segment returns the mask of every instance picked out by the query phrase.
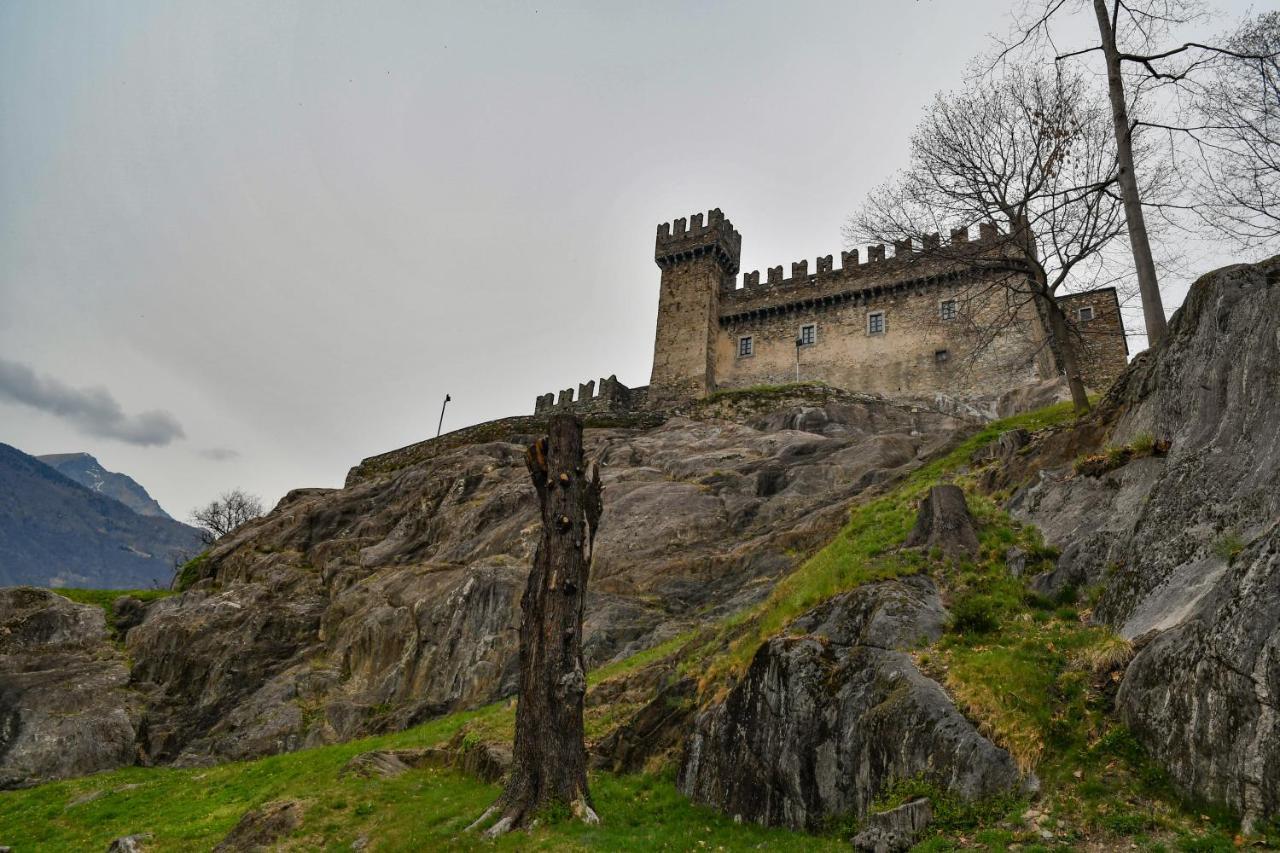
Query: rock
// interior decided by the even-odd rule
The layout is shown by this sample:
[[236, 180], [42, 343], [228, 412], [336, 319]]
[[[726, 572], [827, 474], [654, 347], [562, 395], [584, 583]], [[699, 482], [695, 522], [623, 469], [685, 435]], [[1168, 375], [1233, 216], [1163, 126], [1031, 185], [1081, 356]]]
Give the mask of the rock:
[[1020, 413], [1032, 411], [1061, 402], [1067, 402], [1072, 399], [1070, 389], [1065, 377], [1056, 377], [1038, 383], [1017, 388], [1005, 393], [998, 398], [995, 405], [996, 418], [1006, 418]]
[[[146, 703], [138, 734], [143, 762], [192, 766], [286, 751], [402, 728], [451, 711], [483, 705], [514, 693], [519, 602], [536, 538], [536, 505], [523, 458], [527, 436], [494, 433], [491, 441], [479, 429], [470, 444], [447, 444], [437, 452], [411, 448], [353, 472], [346, 489], [295, 489], [272, 512], [219, 541], [202, 563], [200, 577], [186, 592], [151, 604], [125, 641], [134, 665], [131, 684]], [[936, 411], [828, 389], [734, 412], [732, 401], [715, 402], [717, 420], [673, 417], [658, 427], [587, 429], [587, 452], [601, 462], [605, 504], [584, 619], [584, 654], [590, 667], [633, 653], [757, 602], [804, 552], [828, 540], [845, 520], [848, 504], [869, 488], [892, 482], [913, 470], [966, 423]]]
[[868, 815], [862, 824], [862, 828], [853, 840], [854, 849], [871, 853], [906, 853], [922, 835], [932, 819], [931, 802], [926, 798], [919, 798], [893, 809]]
[[1020, 577], [1026, 572], [1027, 559], [1027, 555], [1024, 550], [1016, 546], [1012, 546], [1006, 550], [1005, 559], [1006, 567], [1010, 575], [1014, 577]]
[[958, 712], [940, 686], [920, 673], [903, 649], [940, 638], [947, 618], [933, 583], [924, 576], [868, 584], [833, 599], [794, 621], [785, 635], [766, 642], [756, 654], [745, 676], [723, 700], [700, 715], [687, 744], [677, 783], [681, 791], [695, 801], [758, 823], [814, 830], [836, 815], [861, 814], [893, 781], [922, 776], [961, 797], [975, 798], [1023, 788], [1029, 781], [1022, 778], [1010, 754], [989, 742]]
[[659, 689], [648, 703], [591, 750], [591, 765], [593, 769], [604, 769], [614, 773], [632, 773], [642, 771], [650, 759], [679, 749], [695, 716], [696, 681], [684, 677]]
[[963, 491], [955, 484], [943, 484], [932, 487], [921, 503], [915, 525], [904, 543], [905, 547], [939, 548], [948, 557], [971, 556], [977, 555], [979, 544], [972, 517], [969, 512]]
[[114, 839], [107, 848], [107, 853], [143, 853], [146, 849], [146, 843], [152, 839], [152, 834], [135, 834]]
[[376, 750], [356, 755], [347, 762], [339, 772], [340, 777], [349, 776], [393, 778], [411, 769], [433, 764], [448, 764], [449, 752], [434, 748], [422, 748], [420, 749]]
[[1137, 458], [1101, 477], [1071, 477], [1068, 469], [1041, 468], [1036, 479], [1009, 502], [1016, 517], [1039, 525], [1047, 542], [1062, 550], [1057, 569], [1035, 579], [1034, 587], [1049, 594], [1069, 585], [1102, 587], [1093, 616], [1141, 646], [1126, 671], [1116, 699], [1119, 713], [1178, 788], [1189, 797], [1225, 805], [1241, 814], [1245, 826], [1280, 815], [1280, 727], [1276, 698], [1280, 693], [1280, 621], [1280, 578], [1275, 525], [1280, 513], [1280, 341], [1275, 322], [1280, 315], [1280, 256], [1258, 264], [1227, 267], [1196, 281], [1159, 347], [1138, 356], [1102, 402], [1088, 429], [1103, 425], [1110, 433], [1094, 444], [1128, 445], [1140, 438], [1169, 441], [1168, 456]]
[[146, 603], [132, 596], [122, 596], [112, 601], [113, 618], [117, 635], [123, 637], [128, 631], [142, 622], [145, 617], [147, 607]]
[[0, 789], [22, 787], [49, 780], [73, 777], [133, 763], [135, 756], [135, 727], [138, 717], [137, 699], [127, 690], [128, 672], [121, 654], [107, 638], [105, 616], [100, 607], [78, 604], [48, 590], [14, 587], [0, 589]]
[[237, 824], [214, 849], [214, 853], [248, 853], [265, 850], [276, 841], [292, 833], [300, 826], [303, 813], [302, 805], [296, 801], [287, 800], [269, 803], [259, 808], [245, 813]]

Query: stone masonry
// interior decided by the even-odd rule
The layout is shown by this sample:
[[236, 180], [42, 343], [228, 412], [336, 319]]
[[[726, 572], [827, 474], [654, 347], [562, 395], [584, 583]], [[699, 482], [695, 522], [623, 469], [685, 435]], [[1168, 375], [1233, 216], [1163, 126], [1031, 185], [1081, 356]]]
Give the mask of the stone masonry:
[[[868, 247], [864, 261], [858, 250], [842, 252], [838, 268], [831, 255], [818, 258], [812, 272], [807, 260], [768, 269], [764, 281], [757, 270], [738, 277], [742, 237], [719, 209], [658, 225], [654, 260], [662, 270], [651, 382], [647, 388], [629, 389], [611, 379], [579, 386], [577, 401], [571, 389], [537, 398], [536, 413], [564, 410], [587, 412], [669, 408], [720, 389], [816, 381], [847, 390], [884, 393], [998, 393], [1058, 375], [1058, 357], [1046, 341], [1044, 323], [1029, 300], [998, 280], [1024, 275], [993, 224], [980, 224], [975, 241], [964, 227], [950, 232], [945, 254], [929, 252], [943, 245], [936, 234], [917, 247], [909, 240], [896, 242], [890, 257], [883, 245]], [[1076, 336], [1086, 386], [1103, 391], [1126, 366], [1128, 351], [1114, 287], [1059, 298]], [[979, 259], [981, 263], [957, 262], [957, 253]]]

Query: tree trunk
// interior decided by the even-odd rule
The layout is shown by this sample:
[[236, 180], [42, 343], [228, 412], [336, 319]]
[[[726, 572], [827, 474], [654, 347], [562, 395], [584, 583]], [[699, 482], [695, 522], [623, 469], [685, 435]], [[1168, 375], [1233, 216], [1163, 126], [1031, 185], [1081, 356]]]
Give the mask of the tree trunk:
[[502, 814], [486, 834], [493, 837], [527, 823], [540, 809], [554, 802], [565, 803], [578, 818], [590, 823], [598, 822], [588, 790], [583, 729], [583, 703], [586, 681], [581, 648], [583, 610], [591, 550], [601, 511], [601, 486], [595, 465], [588, 473], [583, 462], [582, 423], [575, 415], [561, 414], [551, 416], [548, 438], [538, 439], [525, 456], [541, 507], [542, 532], [522, 600], [522, 620], [519, 636], [520, 675], [512, 770], [500, 799], [471, 826], [478, 827], [500, 810]]
[[1045, 312], [1052, 341], [1056, 346], [1062, 361], [1061, 367], [1067, 378], [1075, 412], [1081, 414], [1088, 412], [1091, 408], [1083, 381], [1077, 356], [1075, 342], [1071, 337], [1061, 310], [1051, 295], [1046, 298]]
[[1142, 303], [1149, 346], [1155, 347], [1166, 334], [1166, 322], [1134, 167], [1131, 130], [1121, 72], [1121, 61], [1105, 0], [1093, 0], [1107, 69], [1108, 85], [1117, 147], [1118, 177]]

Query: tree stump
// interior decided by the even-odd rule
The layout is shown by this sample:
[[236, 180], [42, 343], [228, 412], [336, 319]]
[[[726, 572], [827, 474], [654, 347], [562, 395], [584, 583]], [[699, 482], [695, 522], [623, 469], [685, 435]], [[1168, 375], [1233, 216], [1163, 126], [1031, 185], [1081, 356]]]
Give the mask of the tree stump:
[[512, 769], [502, 795], [470, 828], [478, 828], [499, 811], [501, 815], [485, 834], [493, 838], [527, 823], [537, 811], [554, 802], [565, 803], [576, 816], [589, 823], [598, 822], [588, 791], [583, 726], [583, 702], [587, 683], [581, 650], [583, 610], [592, 548], [602, 508], [600, 479], [594, 464], [588, 473], [583, 463], [582, 422], [574, 415], [558, 414], [551, 417], [547, 438], [540, 439], [526, 452], [526, 461], [541, 507], [542, 532], [522, 600], [522, 620], [519, 636], [519, 687]]
[[978, 553], [979, 544], [973, 519], [968, 509], [963, 491], [958, 486], [951, 484], [933, 486], [920, 505], [915, 525], [904, 543], [905, 547], [939, 547], [948, 557], [967, 556], [972, 557]]

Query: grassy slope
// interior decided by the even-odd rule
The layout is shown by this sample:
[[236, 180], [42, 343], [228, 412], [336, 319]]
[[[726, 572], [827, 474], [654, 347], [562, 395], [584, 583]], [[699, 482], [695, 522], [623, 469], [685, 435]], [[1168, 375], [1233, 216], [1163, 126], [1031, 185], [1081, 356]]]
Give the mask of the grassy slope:
[[[1070, 420], [1068, 407], [1059, 406], [995, 423], [915, 473], [896, 489], [854, 509], [849, 523], [835, 539], [780, 583], [764, 603], [694, 637], [682, 637], [591, 674], [593, 684], [668, 657], [687, 672], [698, 674], [707, 697], [723, 691], [767, 638], [785, 630], [788, 621], [833, 595], [874, 579], [927, 571], [940, 581], [958, 623], [942, 641], [915, 654], [921, 668], [944, 684], [970, 718], [1043, 780], [1038, 827], [1022, 823], [1025, 802], [958, 803], [915, 780], [903, 781], [882, 798], [886, 806], [923, 792], [934, 796], [938, 819], [923, 849], [1004, 848], [1015, 843], [1025, 850], [1081, 847], [1202, 850], [1234, 849], [1229, 818], [1181, 806], [1130, 736], [1107, 713], [1108, 678], [1130, 650], [1122, 640], [1084, 622], [1073, 595], [1055, 603], [1036, 598], [1004, 567], [1005, 550], [1014, 544], [1027, 552], [1030, 572], [1054, 556], [1032, 529], [1019, 526], [963, 476], [958, 477], [981, 524], [982, 551], [977, 559], [954, 564], [929, 554], [896, 551], [914, 519], [915, 504], [929, 486], [962, 470], [974, 450], [1007, 429], [1046, 427]], [[208, 769], [132, 768], [0, 795], [0, 842], [22, 850], [101, 849], [113, 836], [152, 831], [158, 849], [209, 849], [246, 810], [277, 798], [296, 798], [306, 803], [305, 823], [289, 844], [300, 849], [344, 849], [364, 834], [380, 849], [745, 849], [847, 849], [848, 825], [818, 837], [746, 826], [689, 804], [675, 792], [669, 771], [629, 776], [594, 775], [591, 784], [604, 825], [593, 829], [552, 817], [529, 834], [516, 834], [493, 844], [460, 832], [498, 794], [498, 788], [445, 769], [415, 770], [396, 779], [339, 778], [338, 771], [351, 756], [372, 748], [440, 744], [464, 730], [468, 737], [503, 737], [511, 731], [512, 703], [502, 703], [392, 735]], [[603, 734], [631, 709], [606, 706], [588, 710], [588, 736]], [[106, 794], [75, 806], [69, 804], [94, 791]]]

